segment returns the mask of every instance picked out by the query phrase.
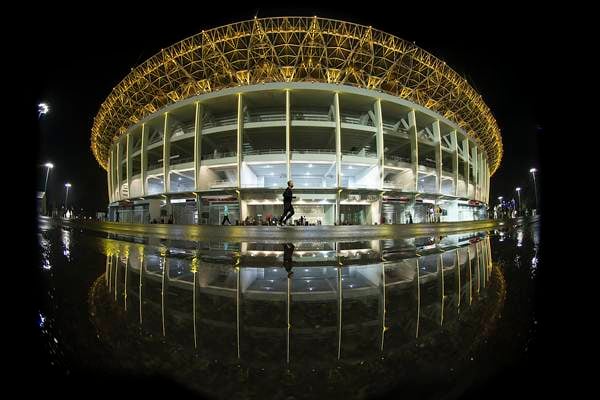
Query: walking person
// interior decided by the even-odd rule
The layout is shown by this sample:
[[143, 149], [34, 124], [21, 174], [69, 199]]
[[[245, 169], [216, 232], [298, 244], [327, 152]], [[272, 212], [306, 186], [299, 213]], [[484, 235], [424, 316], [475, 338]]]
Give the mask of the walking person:
[[223, 219], [221, 225], [224, 225], [226, 220], [231, 226], [231, 223], [229, 219], [229, 214], [228, 207], [229, 206], [225, 205], [223, 211]]
[[288, 219], [294, 215], [294, 209], [292, 205], [292, 199], [296, 197], [292, 193], [293, 186], [293, 181], [289, 180], [287, 183], [287, 187], [283, 194], [283, 209], [284, 207], [283, 213], [280, 219], [280, 225], [284, 225]]

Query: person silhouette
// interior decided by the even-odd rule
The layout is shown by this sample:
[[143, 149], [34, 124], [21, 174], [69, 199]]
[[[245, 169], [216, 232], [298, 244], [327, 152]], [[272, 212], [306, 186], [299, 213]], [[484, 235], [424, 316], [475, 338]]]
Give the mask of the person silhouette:
[[284, 245], [283, 243], [284, 256], [283, 254], [284, 267], [288, 273], [288, 278], [292, 276], [293, 274], [292, 267], [293, 269], [293, 259], [292, 261], [293, 254], [295, 247], [292, 243], [285, 243]]
[[292, 205], [292, 199], [296, 197], [292, 193], [293, 186], [293, 181], [289, 180], [287, 183], [287, 187], [283, 194], [283, 198], [284, 206], [283, 214], [280, 219], [280, 226], [284, 226], [288, 219], [294, 215], [294, 209]]

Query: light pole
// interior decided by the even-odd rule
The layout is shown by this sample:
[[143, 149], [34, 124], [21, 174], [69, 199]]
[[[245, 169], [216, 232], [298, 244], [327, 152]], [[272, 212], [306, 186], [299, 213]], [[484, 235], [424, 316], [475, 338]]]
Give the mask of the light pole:
[[65, 183], [66, 190], [65, 205], [65, 215], [66, 217], [67, 209], [67, 203], [68, 199], [69, 189], [72, 185], [69, 183]]
[[521, 202], [520, 193], [521, 189], [522, 188], [518, 187], [514, 190], [516, 190], [518, 194], [519, 204], [519, 216], [521, 212]]
[[38, 105], [38, 114], [39, 112], [38, 118], [39, 118], [43, 115], [47, 114], [49, 111], [49, 106], [45, 103], [41, 103], [39, 104]]
[[536, 205], [536, 212], [537, 214], [538, 204], [538, 199], [536, 182], [535, 177], [536, 168], [531, 168], [530, 171], [532, 174], [533, 178], [535, 195]]
[[502, 218], [502, 202], [503, 196], [499, 196], [498, 198], [499, 202], [499, 205], [500, 209], [498, 214], [500, 215], [500, 218]]
[[44, 165], [46, 168], [47, 166], [47, 173], [45, 181], [44, 192], [48, 191], [47, 190], [47, 185], [50, 169], [54, 168], [53, 167], [53, 164], [49, 162]]

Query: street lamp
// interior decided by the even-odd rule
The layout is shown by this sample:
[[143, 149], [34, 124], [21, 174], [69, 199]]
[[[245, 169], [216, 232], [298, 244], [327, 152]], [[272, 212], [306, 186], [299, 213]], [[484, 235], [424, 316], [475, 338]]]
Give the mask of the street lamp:
[[46, 168], [47, 166], [47, 173], [45, 181], [44, 192], [48, 191], [47, 190], [47, 186], [48, 178], [50, 170], [51, 169], [53, 168], [53, 164], [49, 162], [44, 165]]
[[536, 168], [531, 168], [530, 171], [532, 174], [534, 183], [534, 187], [536, 204], [536, 211], [538, 208], [538, 199], [536, 182], [535, 177]]
[[66, 217], [67, 207], [67, 203], [69, 191], [69, 189], [72, 185], [69, 183], [65, 183], [66, 190], [65, 205], [65, 215]]
[[519, 215], [521, 212], [521, 202], [520, 193], [521, 189], [522, 188], [518, 187], [514, 190], [516, 190], [518, 194], [519, 204]]
[[39, 116], [37, 117], [41, 117], [43, 115], [47, 114], [49, 111], [49, 106], [45, 103], [41, 103], [39, 104], [38, 105], [38, 110]]

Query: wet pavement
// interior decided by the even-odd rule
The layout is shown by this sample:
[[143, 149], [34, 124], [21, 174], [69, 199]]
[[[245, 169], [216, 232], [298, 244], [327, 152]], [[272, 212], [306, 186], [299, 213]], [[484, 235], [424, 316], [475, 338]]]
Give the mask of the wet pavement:
[[[80, 220], [63, 220], [40, 217], [40, 223], [59, 223], [67, 227], [80, 228], [106, 233], [115, 233], [148, 237], [158, 237], [166, 239], [203, 240], [219, 238], [219, 239], [262, 240], [321, 240], [325, 237], [331, 240], [345, 240], [357, 238], [384, 239], [406, 238], [419, 236], [448, 234], [474, 230], [487, 230], [502, 227], [510, 222], [503, 220], [489, 220], [454, 222], [446, 222], [431, 224], [395, 224], [373, 225], [347, 225], [333, 226], [329, 225], [315, 226], [240, 226], [230, 225], [226, 226], [202, 225], [141, 224], [134, 224]], [[522, 223], [530, 218], [520, 218], [511, 222], [516, 223]]]
[[39, 310], [39, 334], [43, 341], [48, 373], [59, 388], [80, 384], [96, 386], [97, 393], [136, 394], [167, 390], [169, 394], [225, 399], [260, 398], [302, 399], [315, 398], [374, 398], [391, 392], [406, 398], [457, 398], [463, 395], [478, 395], [506, 374], [526, 366], [537, 338], [536, 282], [542, 263], [538, 255], [540, 241], [539, 222], [510, 228], [400, 238], [343, 240], [306, 238], [277, 242], [276, 238], [191, 240], [150, 235], [111, 233], [40, 219], [38, 237], [45, 298]]

